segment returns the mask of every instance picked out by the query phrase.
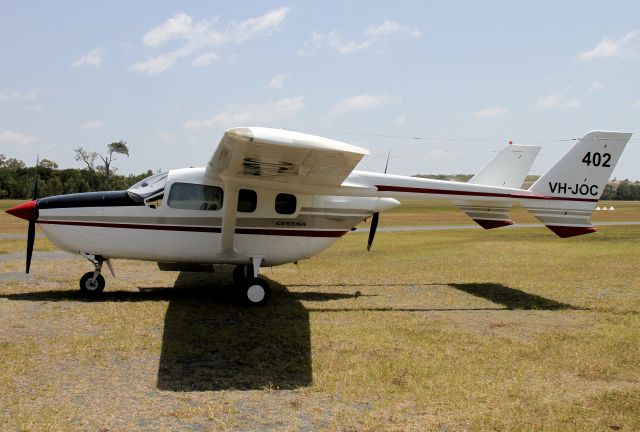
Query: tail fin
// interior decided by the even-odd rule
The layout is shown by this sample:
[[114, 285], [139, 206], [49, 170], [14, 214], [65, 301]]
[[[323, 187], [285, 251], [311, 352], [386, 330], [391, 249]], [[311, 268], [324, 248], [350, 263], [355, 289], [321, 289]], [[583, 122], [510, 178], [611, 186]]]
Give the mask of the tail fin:
[[607, 183], [624, 149], [632, 134], [616, 132], [593, 131], [584, 136], [546, 173], [531, 186], [528, 190], [546, 199], [524, 201], [523, 206], [560, 237], [567, 237], [594, 232], [595, 230], [590, 221], [591, 214]]
[[[520, 188], [541, 147], [533, 146], [507, 145], [479, 172], [467, 182], [473, 184], [513, 188]], [[486, 229], [496, 228], [513, 224], [508, 214], [511, 208], [511, 203], [503, 202], [497, 202], [489, 203], [485, 202], [477, 203], [467, 200], [459, 200], [453, 203], [481, 226]]]
[[468, 183], [513, 188], [521, 188], [524, 181], [540, 149], [538, 146], [508, 145], [503, 148], [485, 167], [468, 181]]

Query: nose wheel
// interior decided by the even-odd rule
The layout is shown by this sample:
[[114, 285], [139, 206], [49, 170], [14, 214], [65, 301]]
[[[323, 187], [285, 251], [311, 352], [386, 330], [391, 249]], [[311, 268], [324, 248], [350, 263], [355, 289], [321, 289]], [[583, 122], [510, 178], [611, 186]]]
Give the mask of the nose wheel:
[[95, 255], [87, 253], [82, 253], [82, 255], [90, 261], [94, 265], [95, 269], [94, 271], [85, 273], [80, 280], [80, 291], [89, 295], [96, 295], [104, 290], [105, 286], [105, 280], [101, 273], [103, 263], [106, 263], [113, 277], [115, 277], [113, 267], [109, 259], [99, 255]]
[[94, 272], [86, 272], [80, 280], [80, 290], [85, 293], [98, 293], [103, 291], [105, 286], [105, 281], [104, 277], [100, 274], [95, 276]]

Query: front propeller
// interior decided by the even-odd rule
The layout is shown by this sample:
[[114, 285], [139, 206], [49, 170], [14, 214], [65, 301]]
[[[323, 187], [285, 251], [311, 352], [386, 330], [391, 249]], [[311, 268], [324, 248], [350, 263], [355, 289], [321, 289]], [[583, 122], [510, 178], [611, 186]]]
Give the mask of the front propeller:
[[35, 224], [38, 218], [37, 199], [38, 183], [37, 168], [39, 164], [39, 160], [36, 165], [33, 195], [32, 201], [22, 204], [5, 211], [14, 216], [27, 220], [29, 223], [28, 227], [27, 240], [26, 263], [26, 273], [29, 273], [35, 238]]

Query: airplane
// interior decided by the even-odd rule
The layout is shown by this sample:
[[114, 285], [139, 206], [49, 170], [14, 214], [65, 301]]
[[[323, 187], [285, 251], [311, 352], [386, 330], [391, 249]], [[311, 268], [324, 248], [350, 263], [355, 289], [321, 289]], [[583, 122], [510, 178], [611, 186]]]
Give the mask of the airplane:
[[356, 165], [369, 153], [366, 149], [335, 140], [287, 130], [257, 127], [238, 127], [226, 130], [217, 148], [205, 167], [178, 169], [152, 175], [125, 190], [68, 194], [37, 199], [37, 181], [33, 200], [9, 209], [7, 213], [28, 220], [26, 270], [29, 274], [37, 222], [47, 238], [59, 249], [86, 257], [95, 267], [80, 278], [80, 290], [88, 295], [97, 295], [106, 287], [101, 268], [105, 262], [114, 277], [111, 259], [155, 260], [160, 270], [182, 270], [202, 266], [235, 265], [232, 275], [244, 301], [251, 306], [268, 303], [271, 291], [268, 282], [259, 276], [260, 269], [308, 259], [326, 249], [365, 219], [372, 218], [367, 248], [371, 249], [380, 213], [400, 205], [398, 198], [447, 199], [486, 230], [511, 225], [509, 211], [513, 204], [520, 204], [561, 238], [596, 232], [590, 217], [630, 137], [631, 133], [592, 131], [580, 138], [558, 162], [527, 189], [521, 186], [540, 148], [535, 146], [507, 145], [476, 175], [466, 183], [395, 175], [355, 170]]

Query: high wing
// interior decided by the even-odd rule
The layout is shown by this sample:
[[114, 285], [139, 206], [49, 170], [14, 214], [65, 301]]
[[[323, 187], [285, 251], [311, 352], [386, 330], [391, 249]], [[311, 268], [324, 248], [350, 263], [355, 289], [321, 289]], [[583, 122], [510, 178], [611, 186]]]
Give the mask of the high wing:
[[[339, 187], [363, 157], [369, 154], [367, 150], [345, 143], [311, 135], [285, 130], [255, 127], [243, 127], [227, 129], [205, 170], [205, 175], [214, 180], [224, 181], [226, 191], [224, 195], [221, 239], [218, 254], [231, 258], [236, 255], [234, 245], [238, 184], [249, 182], [256, 179], [263, 183], [274, 182], [292, 186], [317, 187]], [[254, 272], [259, 266], [261, 261], [255, 261]]]
[[346, 179], [363, 157], [369, 154], [368, 150], [345, 143], [321, 137], [285, 130], [255, 127], [232, 128], [226, 131], [206, 168], [208, 178], [234, 182], [259, 178], [265, 180], [292, 184], [337, 187]]

